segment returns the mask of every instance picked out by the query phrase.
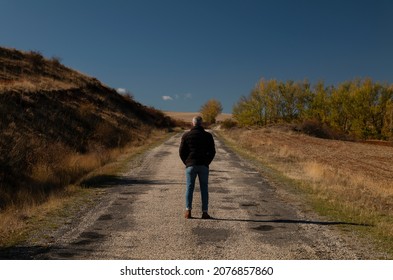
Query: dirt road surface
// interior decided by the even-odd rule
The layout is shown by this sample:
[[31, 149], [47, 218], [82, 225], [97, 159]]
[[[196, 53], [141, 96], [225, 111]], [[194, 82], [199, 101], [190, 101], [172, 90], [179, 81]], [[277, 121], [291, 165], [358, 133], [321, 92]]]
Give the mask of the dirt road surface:
[[36, 241], [19, 249], [19, 257], [38, 259], [216, 259], [371, 259], [381, 257], [372, 254], [367, 245], [357, 243], [352, 236], [346, 236], [351, 233], [351, 228], [363, 225], [345, 225], [349, 233], [345, 234], [336, 228], [340, 221], [326, 221], [309, 211], [303, 211], [302, 202], [291, 198], [275, 184], [262, 177], [251, 164], [230, 151], [215, 137], [217, 153], [216, 157], [210, 167], [210, 214], [216, 219], [210, 220], [201, 220], [199, 185], [197, 185], [194, 200], [193, 219], [187, 220], [183, 217], [184, 210], [185, 180], [184, 167], [178, 156], [178, 149], [182, 133], [174, 136], [161, 145], [147, 152], [138, 166], [131, 167], [124, 175], [103, 178], [101, 187], [106, 193], [95, 206], [83, 212], [71, 222], [59, 228], [49, 241]]

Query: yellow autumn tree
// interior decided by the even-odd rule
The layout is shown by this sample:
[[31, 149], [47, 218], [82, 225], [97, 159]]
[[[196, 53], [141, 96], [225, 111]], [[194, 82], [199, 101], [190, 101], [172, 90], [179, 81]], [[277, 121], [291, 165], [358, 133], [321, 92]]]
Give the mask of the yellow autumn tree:
[[211, 99], [208, 101], [201, 107], [200, 112], [204, 121], [208, 123], [215, 123], [218, 115], [221, 114], [223, 109], [221, 104], [218, 100], [214, 99]]

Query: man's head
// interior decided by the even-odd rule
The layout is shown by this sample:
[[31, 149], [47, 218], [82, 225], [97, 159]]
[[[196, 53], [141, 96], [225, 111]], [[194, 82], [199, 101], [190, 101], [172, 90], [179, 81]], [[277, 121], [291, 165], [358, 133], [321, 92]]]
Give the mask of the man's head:
[[193, 126], [201, 126], [202, 124], [202, 117], [198, 116], [197, 116], [193, 118], [192, 122]]

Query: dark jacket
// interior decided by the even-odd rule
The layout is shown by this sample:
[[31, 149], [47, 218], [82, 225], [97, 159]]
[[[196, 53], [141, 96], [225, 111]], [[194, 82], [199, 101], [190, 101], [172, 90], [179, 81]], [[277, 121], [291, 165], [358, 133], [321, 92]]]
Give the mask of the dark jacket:
[[187, 167], [197, 165], [204, 165], [208, 167], [212, 161], [216, 153], [215, 148], [214, 140], [211, 134], [207, 132], [200, 126], [194, 126], [190, 131], [185, 133], [182, 137], [179, 152], [180, 157], [183, 162]]

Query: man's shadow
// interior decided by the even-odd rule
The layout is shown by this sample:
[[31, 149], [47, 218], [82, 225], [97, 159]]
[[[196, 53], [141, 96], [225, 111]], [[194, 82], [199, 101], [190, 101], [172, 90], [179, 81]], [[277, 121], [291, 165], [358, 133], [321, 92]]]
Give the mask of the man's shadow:
[[266, 220], [252, 219], [247, 219], [225, 218], [221, 218], [213, 217], [209, 220], [213, 221], [217, 221], [238, 222], [263, 223], [271, 223], [292, 224], [306, 224], [317, 225], [326, 226], [341, 225], [360, 226], [367, 227], [371, 227], [374, 225], [369, 224], [365, 224], [349, 222], [333, 221], [317, 221], [297, 219], [270, 219]]

